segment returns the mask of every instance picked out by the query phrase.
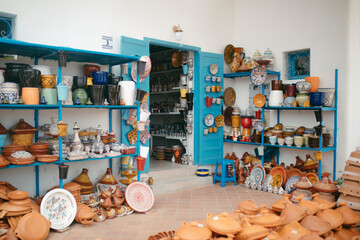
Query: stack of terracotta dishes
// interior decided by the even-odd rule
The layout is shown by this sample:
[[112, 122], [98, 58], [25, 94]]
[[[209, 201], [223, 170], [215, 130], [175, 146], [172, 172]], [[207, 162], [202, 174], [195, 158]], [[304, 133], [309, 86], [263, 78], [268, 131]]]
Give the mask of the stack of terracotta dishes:
[[10, 164], [11, 163], [7, 160], [0, 154], [0, 168], [3, 168]]
[[36, 157], [40, 155], [47, 155], [49, 152], [49, 144], [47, 143], [42, 143], [39, 141], [36, 143], [34, 143], [29, 146], [29, 152], [35, 156]]
[[328, 172], [324, 172], [322, 175], [321, 181], [320, 181], [316, 183], [312, 186], [313, 189], [319, 192], [319, 198], [325, 199], [331, 202], [334, 202], [335, 200], [335, 196], [331, 194], [334, 193], [338, 191], [337, 187], [330, 181]]
[[16, 152], [19, 151], [25, 151], [25, 145], [16, 144], [15, 141], [14, 143], [6, 146], [2, 147], [2, 152], [1, 150], [2, 155], [6, 158], [10, 157], [11, 154]]
[[74, 197], [76, 201], [76, 202], [80, 202], [81, 200], [81, 196], [80, 192], [81, 190], [81, 186], [79, 184], [72, 182], [70, 183], [68, 183], [63, 186], [63, 188], [69, 191]]
[[[1, 204], [0, 205], [0, 218], [4, 217], [4, 216], [8, 217], [21, 216], [23, 215], [31, 212], [31, 201], [28, 197], [28, 193], [24, 191], [19, 191], [15, 190], [8, 193], [7, 194], [7, 200], [11, 200], [9, 202], [5, 202]], [[13, 219], [9, 221], [15, 220], [14, 222], [19, 219]]]
[[34, 163], [35, 159], [35, 158], [33, 155], [26, 151], [18, 151], [16, 152], [11, 154], [8, 158], [11, 164], [16, 165], [28, 165]]
[[339, 191], [341, 194], [338, 201], [343, 201], [347, 202], [349, 207], [352, 209], [360, 212], [360, 149], [358, 149], [351, 153], [349, 158], [346, 162], [346, 165], [343, 173], [341, 177], [344, 179]]
[[81, 188], [81, 195], [86, 195], [90, 194], [94, 192], [94, 188], [87, 173], [89, 169], [83, 168], [82, 172], [72, 181], [79, 184]]
[[12, 137], [11, 135], [13, 141], [18, 144], [25, 145], [27, 149], [32, 143], [33, 137], [34, 137], [34, 133], [38, 130], [27, 123], [21, 118], [17, 124], [16, 124], [10, 129], [12, 133]]

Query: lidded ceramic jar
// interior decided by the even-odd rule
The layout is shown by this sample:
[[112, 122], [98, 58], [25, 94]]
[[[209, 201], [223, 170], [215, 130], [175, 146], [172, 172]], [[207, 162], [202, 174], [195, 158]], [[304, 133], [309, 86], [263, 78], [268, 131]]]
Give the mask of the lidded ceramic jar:
[[17, 104], [19, 101], [19, 90], [18, 85], [17, 83], [9, 82], [5, 82], [1, 84], [0, 93], [0, 102], [3, 103], [5, 102], [5, 98], [6, 98], [9, 104]]
[[17, 144], [24, 145], [26, 146], [26, 148], [32, 144], [32, 139], [33, 141], [34, 134], [38, 129], [35, 128], [26, 122], [25, 122], [23, 118], [21, 118], [18, 123], [11, 127], [12, 136], [11, 136], [13, 141]]
[[267, 60], [271, 61], [266, 67], [268, 68], [266, 69], [272, 70], [274, 66], [275, 62], [275, 59], [273, 55], [271, 50], [268, 48], [267, 48], [264, 53], [264, 54], [262, 58], [262, 60]]
[[190, 222], [192, 223], [183, 222], [180, 228], [175, 232], [175, 236], [183, 240], [199, 239], [200, 240], [207, 240], [211, 238], [212, 232], [205, 225], [198, 222]]
[[328, 172], [324, 172], [322, 175], [321, 180], [313, 185], [313, 189], [315, 189], [317, 191], [329, 193], [337, 192], [338, 190], [334, 184], [333, 185], [329, 178], [329, 174]]
[[254, 60], [261, 60], [262, 59], [261, 52], [260, 54], [259, 50], [257, 50], [254, 52], [253, 59]]
[[235, 107], [234, 107], [231, 118], [232, 122], [232, 127], [235, 128], [239, 128], [240, 126], [240, 114], [241, 112], [239, 107], [237, 106]]
[[111, 168], [107, 168], [107, 170], [103, 177], [100, 179], [98, 183], [111, 185], [115, 185], [118, 184], [117, 180], [116, 180], [111, 171]]

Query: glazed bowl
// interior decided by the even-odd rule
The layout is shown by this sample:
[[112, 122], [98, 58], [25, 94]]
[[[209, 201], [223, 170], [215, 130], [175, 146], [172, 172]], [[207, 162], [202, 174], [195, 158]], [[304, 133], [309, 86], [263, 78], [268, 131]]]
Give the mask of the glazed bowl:
[[209, 175], [209, 169], [197, 169], [196, 171], [196, 175], [201, 177], [205, 177]]
[[288, 146], [292, 146], [294, 142], [294, 138], [292, 137], [286, 137], [285, 140], [286, 145]]
[[91, 72], [100, 71], [100, 66], [94, 65], [86, 64], [83, 66], [84, 74], [86, 77], [90, 77], [91, 76]]
[[296, 83], [296, 87], [300, 94], [301, 93], [308, 93], [311, 87], [311, 83], [309, 82], [303, 81], [298, 82]]
[[13, 82], [18, 83], [20, 82], [19, 75], [19, 71], [22, 69], [30, 69], [30, 67], [28, 64], [10, 63], [6, 63], [6, 71], [5, 69], [6, 82]]
[[323, 92], [310, 92], [310, 102], [311, 106], [323, 106], [325, 103], [325, 93]]
[[296, 146], [300, 148], [301, 147], [303, 146], [304, 142], [304, 137], [302, 136], [294, 136], [294, 142]]
[[37, 87], [39, 84], [41, 72], [39, 70], [31, 69], [23, 68], [25, 69], [20, 69], [18, 73], [19, 74], [19, 78], [20, 84], [19, 82], [20, 87]]
[[54, 88], [56, 84], [56, 75], [41, 75], [41, 86], [44, 88]]

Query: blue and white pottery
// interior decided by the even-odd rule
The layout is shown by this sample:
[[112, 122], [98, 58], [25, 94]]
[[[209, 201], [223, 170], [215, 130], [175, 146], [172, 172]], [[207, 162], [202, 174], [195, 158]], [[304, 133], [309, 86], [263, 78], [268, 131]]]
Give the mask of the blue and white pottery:
[[17, 104], [19, 101], [19, 93], [18, 84], [11, 82], [5, 82], [1, 84], [0, 95], [0, 102], [2, 103], [6, 97], [10, 105], [11, 104]]
[[296, 87], [300, 94], [301, 93], [308, 93], [311, 87], [311, 83], [309, 82], [303, 81], [298, 82], [296, 83]]

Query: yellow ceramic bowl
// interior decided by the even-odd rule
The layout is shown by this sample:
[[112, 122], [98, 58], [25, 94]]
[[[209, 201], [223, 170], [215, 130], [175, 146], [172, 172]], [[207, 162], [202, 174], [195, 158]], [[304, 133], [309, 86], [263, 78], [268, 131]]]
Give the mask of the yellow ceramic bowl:
[[54, 88], [56, 83], [56, 75], [41, 75], [41, 86], [44, 88]]

